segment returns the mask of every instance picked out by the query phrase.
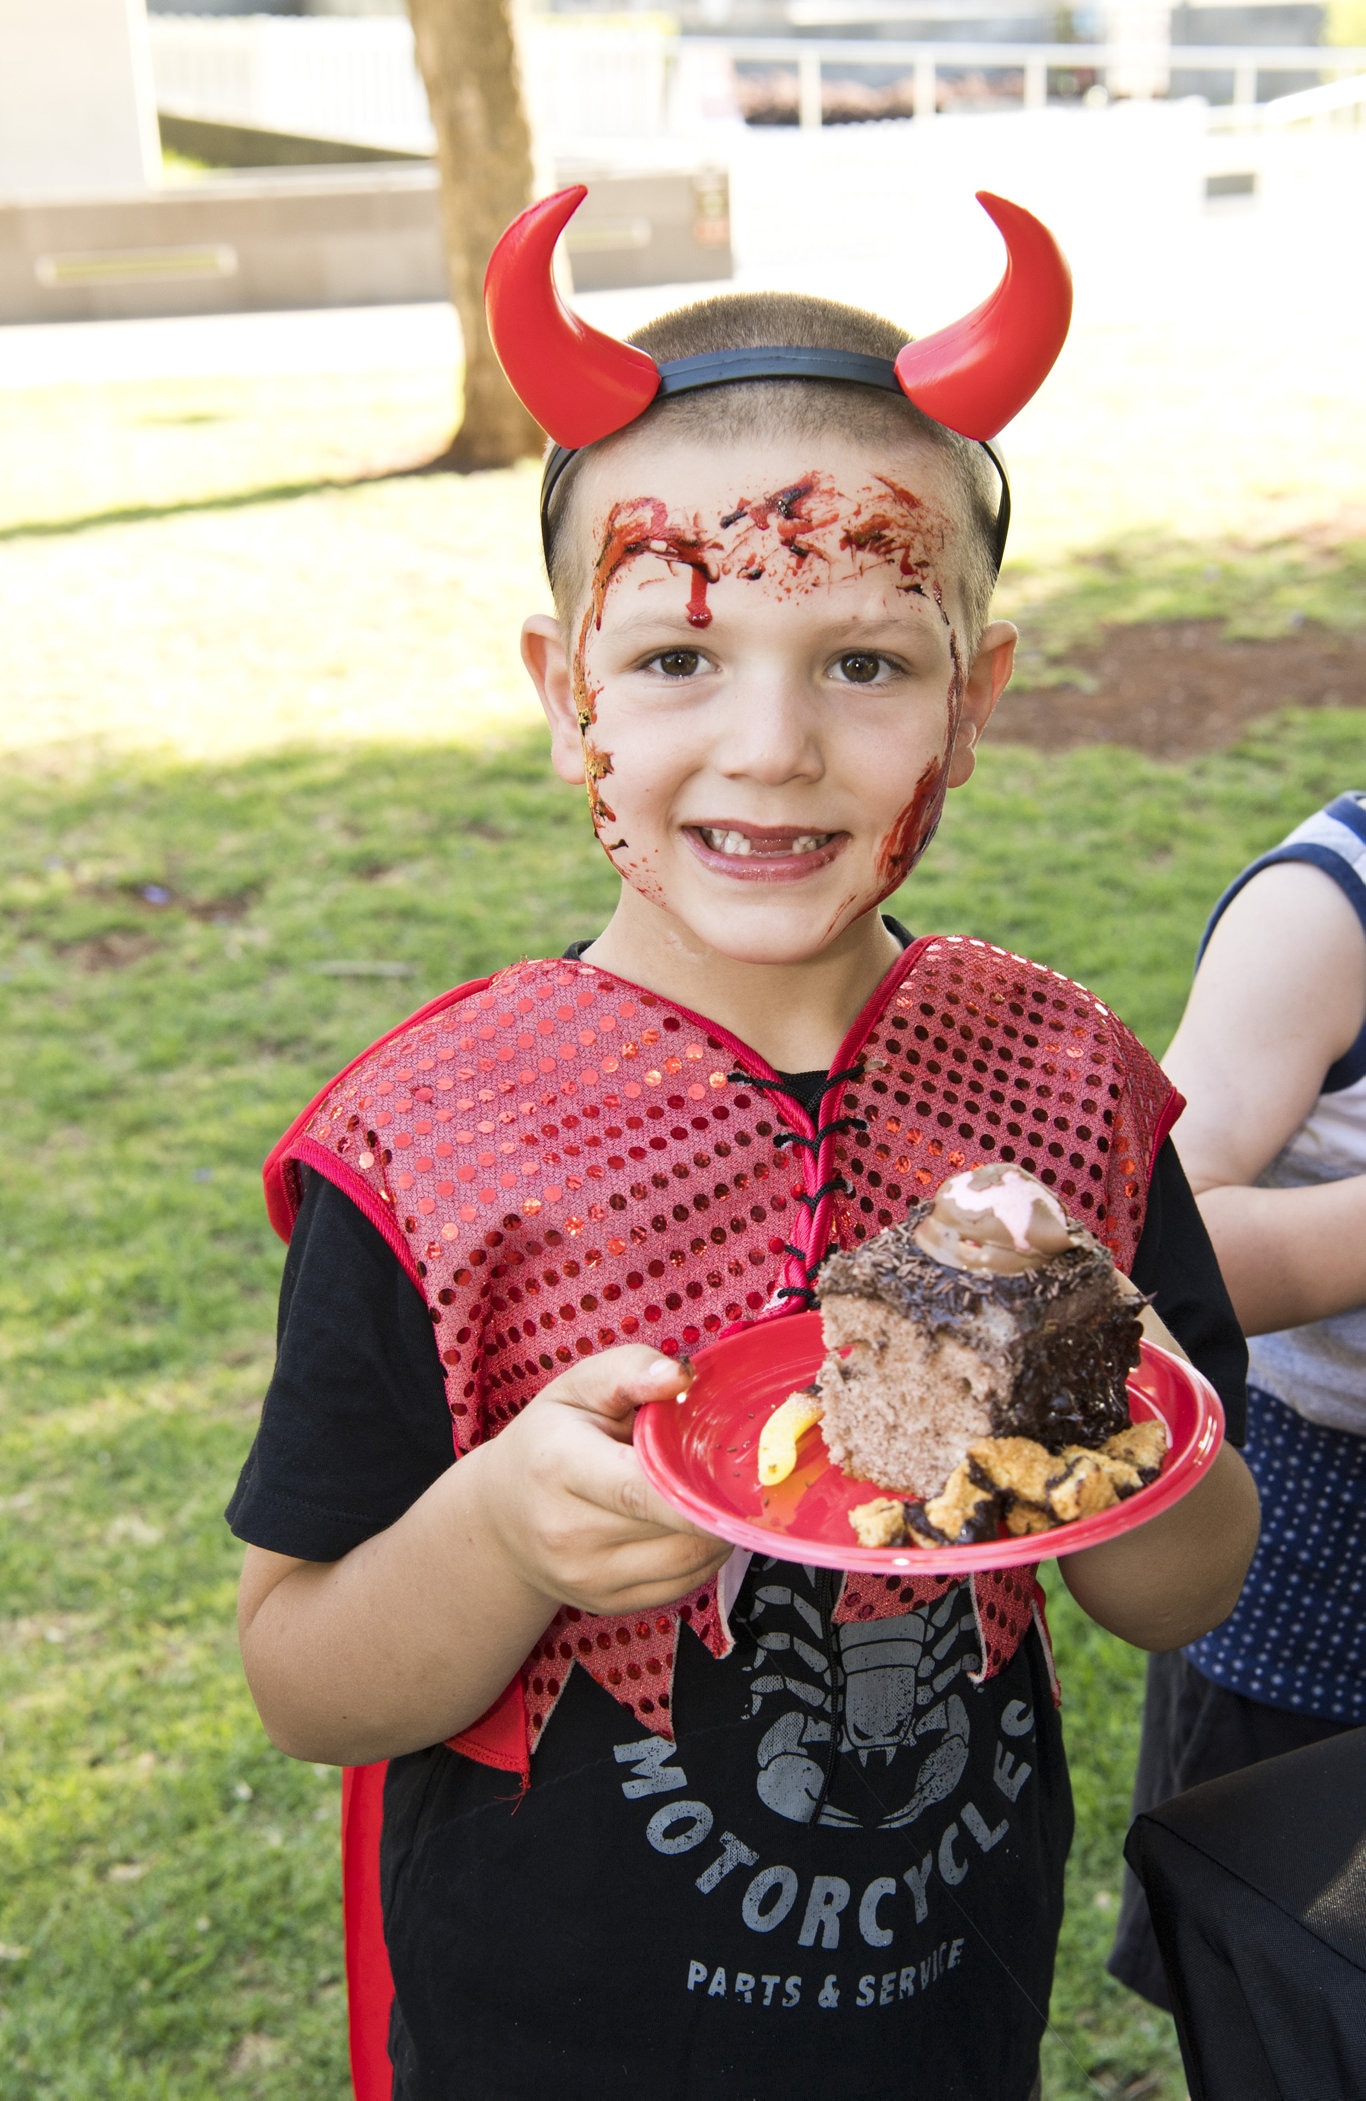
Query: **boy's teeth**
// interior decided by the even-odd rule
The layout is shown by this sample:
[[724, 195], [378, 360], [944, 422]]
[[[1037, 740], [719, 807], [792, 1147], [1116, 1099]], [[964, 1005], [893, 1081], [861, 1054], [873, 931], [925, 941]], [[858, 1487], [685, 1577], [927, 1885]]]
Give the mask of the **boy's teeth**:
[[[745, 834], [735, 830], [723, 830], [711, 827], [699, 827], [700, 834], [711, 850], [735, 856], [748, 856], [762, 850]], [[829, 842], [830, 834], [810, 833], [795, 835], [789, 845], [771, 849], [774, 853], [789, 854], [804, 854], [816, 851]]]

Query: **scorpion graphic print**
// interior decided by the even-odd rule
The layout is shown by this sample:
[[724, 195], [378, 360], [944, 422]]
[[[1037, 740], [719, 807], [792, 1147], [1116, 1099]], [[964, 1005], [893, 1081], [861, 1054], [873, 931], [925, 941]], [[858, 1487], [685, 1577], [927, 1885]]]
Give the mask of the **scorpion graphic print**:
[[874, 1622], [830, 1626], [824, 1572], [767, 1562], [752, 1589], [750, 1687], [751, 1711], [767, 1723], [758, 1747], [757, 1794], [770, 1810], [794, 1822], [893, 1830], [908, 1827], [954, 1791], [967, 1765], [971, 1724], [960, 1681], [981, 1662], [970, 1592], [961, 1585], [925, 1609]]

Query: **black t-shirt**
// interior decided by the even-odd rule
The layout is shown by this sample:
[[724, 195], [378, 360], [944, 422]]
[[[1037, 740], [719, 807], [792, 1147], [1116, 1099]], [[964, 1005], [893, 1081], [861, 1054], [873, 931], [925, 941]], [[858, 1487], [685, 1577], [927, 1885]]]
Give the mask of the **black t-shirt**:
[[929, 1611], [831, 1628], [836, 1578], [788, 1564], [756, 1560], [737, 1601], [735, 1651], [718, 1664], [687, 1628], [681, 1633], [673, 1699], [676, 1744], [651, 1735], [585, 1673], [573, 1671], [533, 1761], [532, 1787], [518, 1803], [507, 1775], [435, 1748], [390, 1765], [381, 1863], [387, 1938], [397, 1993], [391, 2035], [396, 2101], [532, 2101], [547, 2093], [585, 2101], [827, 2101], [1025, 2101], [1033, 2082], [1052, 1973], [1073, 1813], [1043, 1646], [1032, 1634], [1000, 1675], [979, 1688], [967, 1676], [979, 1654], [969, 1586], [957, 1584]]
[[[683, 1629], [673, 1699], [676, 1745], [652, 1736], [586, 1674], [573, 1671], [534, 1757], [532, 1788], [518, 1803], [508, 1776], [437, 1747], [390, 1762], [382, 1855], [386, 1934], [395, 1975], [395, 2101], [526, 2101], [546, 2090], [625, 2101], [647, 2087], [664, 2101], [787, 2101], [836, 2092], [846, 2101], [909, 2091], [920, 2101], [1024, 2101], [1032, 2082], [1050, 1985], [1071, 1819], [1070, 1789], [1042, 1645], [1032, 1633], [996, 1679], [973, 1685], [980, 1649], [966, 1584], [929, 1609], [841, 1627], [831, 1621], [837, 1577], [759, 1558], [750, 1563], [732, 1616], [737, 1648], [720, 1663]], [[227, 1517], [239, 1538], [302, 1559], [333, 1560], [396, 1520], [452, 1462], [451, 1426], [432, 1328], [420, 1296], [377, 1231], [325, 1178], [310, 1176], [284, 1267], [276, 1372]], [[1160, 1151], [1133, 1277], [1225, 1401], [1232, 1435], [1242, 1438], [1244, 1350], [1199, 1214], [1170, 1143]], [[818, 1101], [826, 1075], [787, 1076], [800, 1099]]]

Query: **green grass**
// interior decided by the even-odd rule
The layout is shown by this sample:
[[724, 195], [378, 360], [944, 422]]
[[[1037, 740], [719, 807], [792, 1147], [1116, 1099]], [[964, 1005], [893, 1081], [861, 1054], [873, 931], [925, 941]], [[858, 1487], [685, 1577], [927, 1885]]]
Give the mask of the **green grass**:
[[[434, 372], [186, 379], [0, 391], [0, 625], [6, 652], [0, 724], [0, 1092], [7, 1118], [0, 1228], [0, 2101], [340, 2101], [346, 2092], [333, 1775], [277, 1757], [254, 1721], [231, 1634], [238, 1552], [221, 1519], [268, 1377], [280, 1254], [261, 1213], [259, 1161], [285, 1123], [337, 1065], [434, 991], [524, 953], [547, 953], [602, 923], [611, 887], [576, 797], [551, 781], [514, 643], [519, 614], [540, 606], [533, 473], [368, 482], [363, 478], [436, 453], [449, 435], [453, 376]], [[1104, 620], [1208, 617], [1239, 633], [1360, 624], [1366, 431], [1356, 322], [1311, 329], [1268, 308], [1268, 328], [1178, 339], [1156, 322], [1076, 331], [1057, 378], [1009, 434], [1018, 516], [1002, 609], [1023, 620], [1029, 681], [1059, 679]], [[1359, 771], [1359, 716], [1308, 714], [1185, 769], [1108, 747], [1053, 760], [991, 744], [899, 909], [911, 925], [983, 932], [1093, 984], [1160, 1050], [1179, 1012], [1204, 911], [1233, 870]], [[1054, 1607], [1079, 1823], [1047, 2064], [1047, 2101], [1179, 2101], [1184, 2091], [1170, 2026], [1103, 1978], [1137, 1726], [1141, 1660], [1089, 1626], [1062, 1597]], [[406, 968], [406, 977], [328, 975], [335, 961]]]
[[[300, 744], [438, 743], [518, 734], [539, 720], [515, 647], [521, 616], [547, 606], [536, 541], [535, 472], [371, 480], [438, 453], [448, 440], [456, 385], [449, 370], [181, 378], [0, 390], [0, 627], [6, 651], [0, 750], [172, 751], [191, 758], [234, 758]], [[1253, 339], [1237, 320], [1179, 337], [1165, 320], [1077, 328], [1052, 381], [1009, 431], [1016, 509], [999, 610], [1021, 622], [1020, 683], [1043, 686], [1073, 676], [1078, 655], [1105, 621], [1208, 618], [1234, 634], [1285, 634], [1305, 622], [1360, 627], [1366, 562], [1366, 398], [1358, 382], [1366, 340], [1360, 317], [1347, 309], [1315, 324], [1271, 312]]]
[[1014, 567], [1007, 575], [999, 609], [1022, 628], [1014, 684], [1030, 690], [1071, 682], [1094, 690], [1095, 678], [1075, 664], [1103, 626], [1163, 622], [1209, 621], [1226, 639], [1271, 639], [1295, 633], [1309, 625], [1341, 633], [1359, 630], [1366, 620], [1366, 540], [1350, 539], [1318, 548], [1299, 539], [1248, 545], [1229, 540], [1189, 542], [1151, 533], [1126, 535], [1073, 558]]
[[[0, 1315], [6, 1400], [0, 1423], [0, 1729], [0, 2095], [80, 2101], [253, 2095], [334, 2101], [346, 2091], [337, 1908], [335, 1776], [279, 1758], [261, 1736], [240, 1676], [230, 1624], [238, 1553], [219, 1516], [247, 1446], [268, 1365], [279, 1252], [260, 1211], [258, 1161], [289, 1116], [345, 1057], [438, 988], [526, 952], [549, 952], [602, 923], [611, 887], [576, 797], [553, 781], [536, 739], [480, 754], [454, 746], [294, 752], [212, 765], [127, 758], [65, 772], [13, 767], [0, 784], [0, 981], [7, 1136]], [[1160, 1047], [1179, 1010], [1204, 906], [1231, 871], [1349, 777], [1360, 745], [1356, 717], [1293, 717], [1240, 748], [1178, 772], [1111, 749], [1046, 761], [1016, 747], [990, 751], [898, 908], [912, 925], [981, 930], [1089, 981]], [[1136, 1726], [1140, 1661], [1062, 1604], [1055, 1608], [1080, 1822], [1049, 2060], [1049, 2101], [1102, 2093], [1176, 2101], [1183, 2090], [1169, 2027], [1103, 1978]], [[409, 977], [335, 977], [316, 967], [338, 961], [408, 967]]]

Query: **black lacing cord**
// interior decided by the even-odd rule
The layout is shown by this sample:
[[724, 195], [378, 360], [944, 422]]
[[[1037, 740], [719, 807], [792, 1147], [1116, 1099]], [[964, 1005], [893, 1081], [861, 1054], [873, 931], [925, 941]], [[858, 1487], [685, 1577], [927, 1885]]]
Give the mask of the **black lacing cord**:
[[[847, 1128], [867, 1129], [867, 1120], [854, 1116], [842, 1116], [824, 1125], [818, 1125], [814, 1140], [795, 1133], [780, 1133], [774, 1142], [779, 1145], [786, 1143], [817, 1144], [828, 1134]], [[782, 1093], [793, 1099], [790, 1089], [781, 1078], [772, 1079], [750, 1073], [742, 1068], [735, 1068], [725, 1075], [728, 1083], [771, 1093]], [[845, 1082], [863, 1078], [865, 1063], [861, 1061], [853, 1066], [831, 1071], [822, 1092], [822, 1102], [831, 1089]]]
[[[799, 1145], [816, 1154], [827, 1137], [847, 1129], [865, 1131], [870, 1127], [866, 1118], [848, 1113], [816, 1127], [813, 1137], [785, 1129], [774, 1136], [775, 1150], [787, 1145]], [[773, 1294], [777, 1300], [800, 1299], [809, 1310], [820, 1303], [812, 1282], [824, 1256], [813, 1262], [792, 1243], [784, 1243], [784, 1251], [800, 1263], [806, 1280], [801, 1286], [782, 1286]], [[840, 1192], [851, 1199], [856, 1193], [852, 1184], [843, 1175], [827, 1179], [812, 1192], [795, 1192], [795, 1198], [812, 1216], [827, 1196]], [[791, 1097], [791, 1091], [781, 1079], [769, 1079], [738, 1068], [726, 1073], [727, 1082]], [[863, 1060], [852, 1066], [831, 1071], [822, 1092], [822, 1102], [837, 1085], [862, 1078], [865, 1068]]]
[[811, 1280], [818, 1265], [808, 1264], [804, 1251], [789, 1243], [783, 1243], [783, 1252], [801, 1263], [807, 1282], [801, 1286], [784, 1286], [775, 1293], [776, 1298], [802, 1298], [810, 1309], [818, 1305], [818, 1297], [812, 1286]]
[[814, 1191], [795, 1193], [795, 1200], [813, 1213], [825, 1196], [838, 1192], [850, 1197], [855, 1195], [854, 1187], [845, 1176], [836, 1176], [819, 1185]]
[[784, 1131], [775, 1135], [774, 1144], [777, 1149], [787, 1145], [799, 1145], [816, 1152], [827, 1137], [845, 1130], [867, 1131], [869, 1127], [868, 1120], [856, 1115], [846, 1115], [817, 1126], [814, 1135], [809, 1137], [793, 1131]]

